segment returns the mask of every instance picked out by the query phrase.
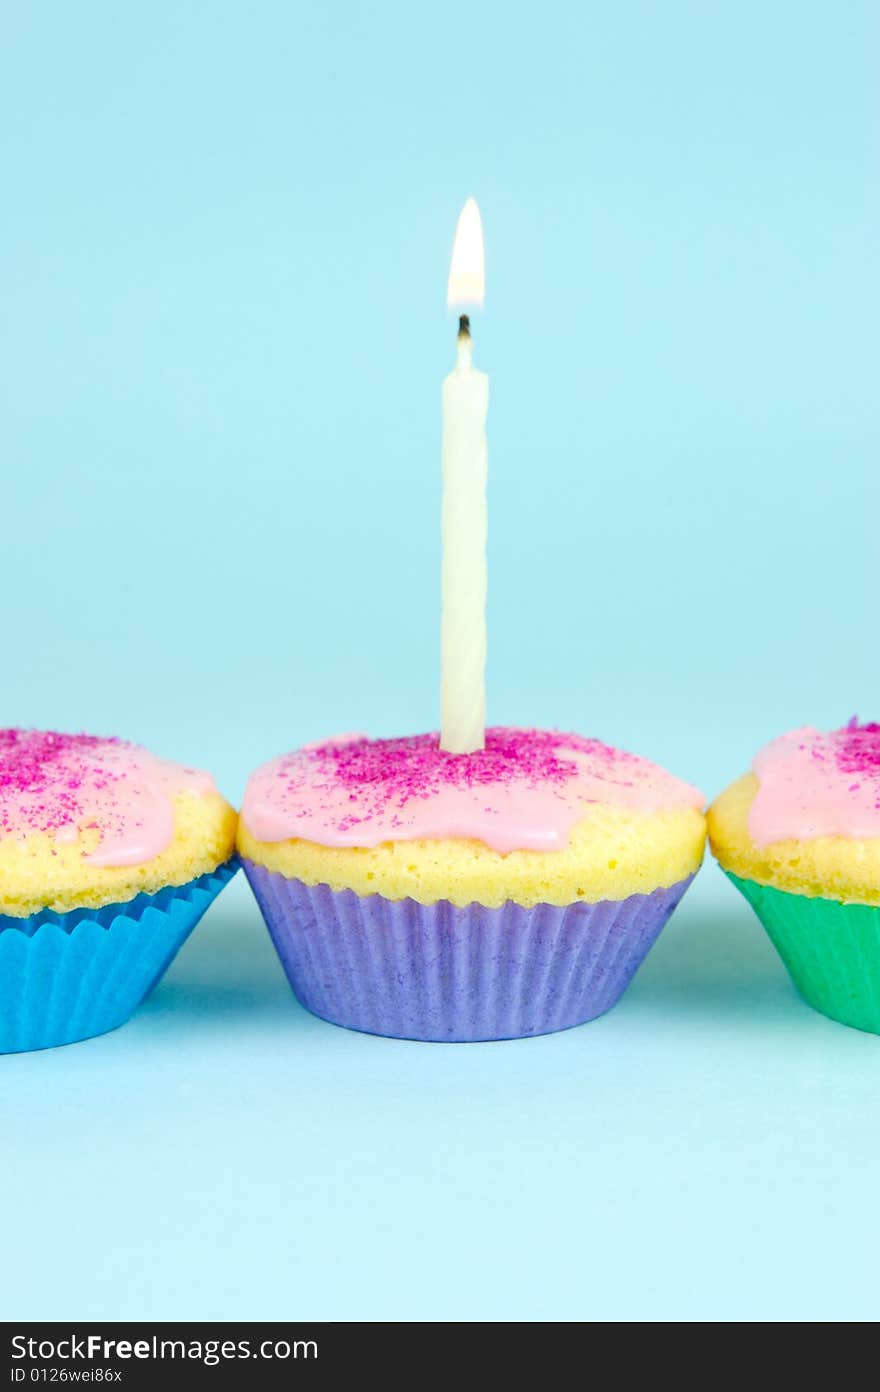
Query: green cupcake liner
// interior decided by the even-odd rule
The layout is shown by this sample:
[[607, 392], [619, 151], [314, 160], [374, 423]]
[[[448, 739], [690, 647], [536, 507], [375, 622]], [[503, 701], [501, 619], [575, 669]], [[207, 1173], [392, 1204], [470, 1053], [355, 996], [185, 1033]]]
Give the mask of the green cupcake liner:
[[880, 907], [855, 904], [787, 892], [724, 872], [751, 904], [787, 968], [800, 994], [813, 1008], [837, 1022], [880, 1035]]

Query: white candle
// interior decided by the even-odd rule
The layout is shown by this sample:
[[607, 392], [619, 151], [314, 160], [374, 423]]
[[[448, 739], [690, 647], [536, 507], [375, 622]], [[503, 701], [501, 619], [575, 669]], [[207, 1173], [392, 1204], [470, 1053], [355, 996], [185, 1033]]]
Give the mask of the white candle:
[[[488, 451], [485, 427], [488, 407], [488, 375], [473, 368], [469, 321], [463, 317], [458, 337], [456, 366], [443, 382], [443, 509], [442, 513], [441, 748], [452, 753], [467, 753], [484, 748], [485, 720], [487, 477]], [[484, 289], [483, 231], [476, 201], [469, 199], [459, 219], [450, 271], [448, 297], [450, 306], [483, 302]]]

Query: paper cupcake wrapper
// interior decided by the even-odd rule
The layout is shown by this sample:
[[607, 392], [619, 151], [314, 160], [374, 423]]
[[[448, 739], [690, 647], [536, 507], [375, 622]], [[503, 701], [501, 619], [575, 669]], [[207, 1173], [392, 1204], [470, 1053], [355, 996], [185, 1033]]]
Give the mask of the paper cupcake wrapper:
[[59, 914], [46, 910], [24, 919], [0, 915], [0, 1053], [40, 1049], [65, 1044], [104, 1033], [124, 1023], [157, 983], [198, 921], [238, 868], [235, 859], [183, 886], [164, 888], [156, 894], [141, 894], [128, 903]]
[[457, 907], [444, 900], [431, 905], [306, 885], [244, 859], [244, 867], [294, 992], [306, 1009], [332, 1023], [374, 1034], [426, 1041], [473, 1041], [528, 1037], [567, 1028], [600, 1016], [618, 1000], [693, 879], [620, 901], [525, 908], [510, 902], [499, 908]]
[[800, 994], [812, 1007], [836, 1021], [880, 1035], [880, 908], [796, 894], [768, 886], [725, 872], [754, 909], [786, 966]]

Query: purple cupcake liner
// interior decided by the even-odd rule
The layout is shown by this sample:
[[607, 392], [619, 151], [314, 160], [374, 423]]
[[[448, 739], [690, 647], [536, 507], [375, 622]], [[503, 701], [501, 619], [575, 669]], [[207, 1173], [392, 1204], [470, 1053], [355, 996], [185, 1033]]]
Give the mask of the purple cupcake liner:
[[274, 873], [245, 858], [242, 863], [292, 988], [300, 1002], [316, 1016], [345, 1027], [379, 1035], [425, 1041], [465, 1042], [518, 1038], [544, 1034], [582, 1024], [606, 1012], [619, 999], [693, 879], [619, 901], [525, 908], [510, 901], [497, 909], [474, 904], [459, 908], [444, 900], [430, 905], [314, 886]]

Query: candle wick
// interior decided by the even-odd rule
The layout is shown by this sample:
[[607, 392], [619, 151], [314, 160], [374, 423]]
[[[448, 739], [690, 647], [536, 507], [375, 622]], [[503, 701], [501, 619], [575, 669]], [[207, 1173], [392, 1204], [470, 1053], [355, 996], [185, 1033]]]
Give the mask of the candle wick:
[[458, 339], [468, 339], [471, 337], [470, 330], [470, 320], [468, 314], [462, 314], [459, 318], [459, 322]]

